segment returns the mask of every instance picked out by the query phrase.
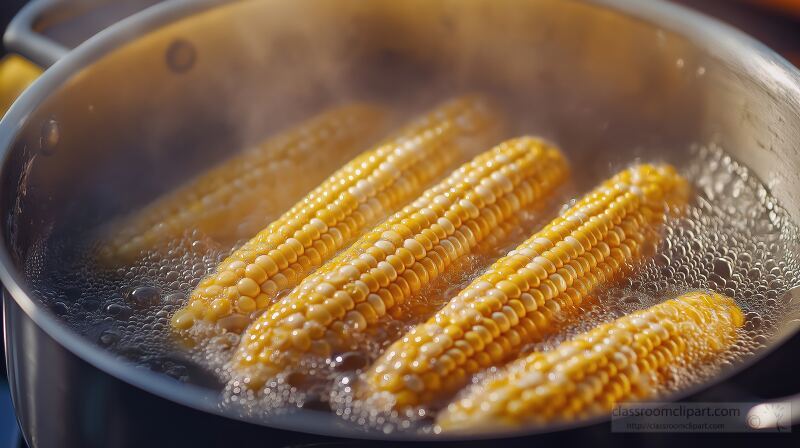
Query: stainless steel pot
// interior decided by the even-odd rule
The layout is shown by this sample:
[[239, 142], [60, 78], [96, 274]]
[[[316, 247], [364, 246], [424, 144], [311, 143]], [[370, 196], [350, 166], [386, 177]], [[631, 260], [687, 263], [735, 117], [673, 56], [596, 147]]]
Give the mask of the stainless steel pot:
[[[224, 155], [224, 148], [236, 148], [339, 97], [367, 96], [405, 105], [463, 90], [486, 90], [506, 99], [508, 107], [521, 113], [520, 130], [536, 132], [561, 143], [576, 166], [631, 159], [645, 149], [662, 148], [664, 160], [681, 160], [691, 144], [718, 143], [762, 179], [796, 222], [800, 217], [800, 74], [779, 56], [736, 30], [682, 8], [661, 1], [479, 0], [335, 1], [328, 0], [176, 1], [157, 5], [109, 27], [68, 53], [29, 30], [48, 2], [33, 1], [7, 33], [6, 42], [44, 65], [56, 61], [18, 100], [0, 124], [2, 231], [0, 273], [4, 287], [4, 327], [9, 378], [21, 426], [30, 446], [135, 446], [168, 444], [226, 445], [251, 440], [280, 444], [336, 440], [313, 435], [390, 440], [432, 440], [426, 435], [361, 433], [330, 415], [312, 411], [256, 422], [230, 419], [218, 410], [213, 390], [179, 383], [123, 361], [68, 328], [34, 296], [21, 270], [33, 246], [52, 235], [80, 238], [84, 230], [149, 199]], [[606, 424], [596, 421], [577, 427], [490, 434], [484, 437], [523, 437], [516, 442], [529, 444], [534, 431], [540, 440], [603, 440], [610, 437]], [[799, 323], [787, 321], [770, 345], [773, 349], [796, 335]], [[718, 383], [740, 373], [770, 353], [766, 351], [718, 378]], [[714, 389], [709, 383], [685, 392], [686, 397]]]

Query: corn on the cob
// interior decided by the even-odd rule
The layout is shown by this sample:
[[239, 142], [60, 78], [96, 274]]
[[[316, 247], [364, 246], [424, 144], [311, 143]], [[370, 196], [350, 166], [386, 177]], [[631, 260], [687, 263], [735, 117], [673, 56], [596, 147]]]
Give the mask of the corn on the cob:
[[478, 97], [464, 97], [446, 103], [401, 131], [398, 136], [352, 160], [278, 219], [223, 261], [215, 273], [202, 280], [191, 296], [189, 305], [173, 315], [173, 325], [179, 329], [188, 329], [198, 320], [215, 322], [235, 312], [235, 326], [228, 325], [228, 319], [219, 323], [230, 331], [241, 330], [242, 322], [248, 322], [250, 313], [266, 308], [279, 291], [294, 287], [312, 270], [321, 265], [370, 225], [384, 218], [400, 206], [415, 197], [476, 145], [485, 144], [485, 140], [493, 137], [499, 126], [499, 118], [483, 99]]
[[[294, 200], [317, 184], [344, 162], [362, 150], [384, 127], [385, 111], [373, 105], [353, 104], [326, 111], [310, 120], [224, 162], [120, 222], [112, 224], [100, 252], [101, 261], [107, 264], [129, 263], [143, 252], [161, 247], [190, 229], [196, 229], [223, 244], [230, 244], [263, 228], [264, 219], [289, 207]], [[273, 194], [276, 189], [281, 191], [280, 195]]]
[[[522, 225], [521, 214], [499, 223], [491, 228], [490, 232], [470, 251], [470, 260], [465, 257], [453, 261], [444, 272], [439, 272], [438, 278], [433, 278], [417, 293], [422, 300], [407, 300], [404, 305], [391, 307], [387, 311], [387, 315], [391, 318], [374, 325], [368, 326], [364, 333], [359, 338], [367, 343], [358, 347], [358, 351], [365, 351], [369, 352], [376, 347], [381, 347], [403, 336], [400, 332], [405, 325], [398, 325], [425, 320], [444, 305], [458, 288], [453, 283], [462, 281], [464, 277], [474, 270], [476, 265], [489, 264], [489, 259], [496, 254], [499, 245], [509, 240], [511, 234]], [[541, 211], [539, 207], [529, 207], [530, 212]]]
[[458, 258], [470, 252], [500, 223], [512, 217], [516, 212], [549, 194], [567, 175], [567, 165], [560, 152], [533, 138], [519, 138], [501, 144], [458, 169], [445, 180], [427, 191], [418, 199], [366, 234], [349, 249], [308, 278], [290, 294], [272, 307], [250, 327], [243, 337], [233, 363], [234, 369], [256, 386], [310, 354], [326, 358], [333, 352], [352, 349], [357, 337], [439, 275]]
[[687, 200], [688, 185], [670, 166], [641, 165], [623, 171], [604, 183], [565, 213], [493, 265], [424, 324], [418, 325], [388, 349], [366, 374], [365, 395], [379, 391], [388, 392], [394, 406], [428, 405], [463, 387], [472, 375], [481, 370], [513, 358], [525, 344], [539, 340], [542, 335], [557, 329], [557, 320], [575, 309], [594, 287], [611, 279], [640, 253], [641, 247], [664, 219], [668, 208], [681, 205]]
[[489, 378], [448, 407], [439, 417], [438, 423], [444, 430], [468, 430], [480, 427], [514, 426], [522, 424], [573, 420], [608, 412], [619, 402], [651, 398], [657, 394], [671, 367], [689, 367], [730, 346], [735, 340], [744, 319], [742, 312], [732, 299], [715, 293], [692, 292], [600, 326], [560, 345], [552, 351], [533, 353], [510, 365], [497, 376]]

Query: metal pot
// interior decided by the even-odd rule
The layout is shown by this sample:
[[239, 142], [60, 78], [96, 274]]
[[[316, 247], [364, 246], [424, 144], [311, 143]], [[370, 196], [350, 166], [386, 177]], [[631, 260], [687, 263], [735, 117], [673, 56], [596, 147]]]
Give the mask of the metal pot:
[[[37, 243], [51, 235], [80, 237], [82, 231], [143, 202], [224, 155], [223, 148], [238, 148], [266, 130], [277, 128], [341, 96], [364, 94], [390, 102], [423, 102], [429, 95], [473, 89], [490, 91], [508, 99], [509, 106], [526, 114], [524, 127], [561, 143], [576, 166], [632, 158], [643, 148], [665, 147], [664, 160], [680, 160], [692, 143], [718, 143], [762, 179], [796, 222], [800, 215], [800, 73], [773, 52], [732, 28], [674, 5], [658, 1], [475, 0], [339, 1], [314, 0], [229, 2], [181, 0], [159, 4], [115, 24], [68, 53], [30, 29], [49, 2], [32, 2], [5, 36], [9, 44], [41, 64], [55, 63], [16, 102], [0, 124], [2, 231], [0, 273], [4, 287], [4, 327], [9, 380], [19, 420], [29, 446], [229, 445], [250, 440], [280, 445], [354, 438], [432, 442], [431, 435], [362, 433], [327, 414], [312, 411], [256, 422], [223, 415], [216, 405], [215, 391], [174, 381], [121, 360], [70, 329], [34, 295], [23, 273], [26, 257]], [[540, 441], [610, 440], [607, 424], [596, 420], [580, 426], [488, 434], [484, 437], [518, 437], [513, 443]], [[705, 384], [686, 391], [685, 396], [713, 396], [732, 375], [743, 375], [770, 354], [768, 350], [717, 378], [718, 385]], [[798, 323], [786, 322], [769, 346], [775, 348], [791, 338], [796, 346]], [[796, 414], [800, 409], [800, 397], [794, 396]], [[751, 398], [724, 395], [729, 401]]]

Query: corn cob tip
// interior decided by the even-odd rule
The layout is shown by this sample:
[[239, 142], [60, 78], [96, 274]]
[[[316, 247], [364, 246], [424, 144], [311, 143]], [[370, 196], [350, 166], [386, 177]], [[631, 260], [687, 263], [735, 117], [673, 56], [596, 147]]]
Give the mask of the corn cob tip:
[[633, 190], [651, 204], [663, 204], [681, 207], [687, 203], [691, 190], [689, 183], [685, 178], [679, 175], [675, 167], [669, 164], [638, 164], [622, 172], [620, 177], [623, 182], [629, 182]]
[[489, 426], [517, 427], [523, 424], [541, 424], [556, 421], [572, 421], [607, 412], [618, 402], [651, 398], [657, 395], [671, 367], [689, 368], [727, 348], [736, 340], [737, 330], [743, 323], [741, 310], [732, 299], [716, 293], [692, 292], [603, 325], [563, 343], [550, 352], [537, 352], [520, 359], [466, 392], [463, 396], [449, 405], [438, 417], [437, 424], [444, 431], [472, 431]]

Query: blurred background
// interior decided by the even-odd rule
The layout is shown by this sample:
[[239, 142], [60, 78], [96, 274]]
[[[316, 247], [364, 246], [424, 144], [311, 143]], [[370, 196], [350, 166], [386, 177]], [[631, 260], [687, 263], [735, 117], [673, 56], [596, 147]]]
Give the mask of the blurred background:
[[675, 3], [679, 3], [718, 18], [744, 31], [777, 51], [796, 65], [800, 67], [800, 0], [676, 0]]
[[[671, 0], [718, 18], [746, 32], [775, 50], [796, 65], [800, 67], [800, 0]], [[46, 34], [68, 47], [74, 47], [101, 29], [141, 9], [164, 0], [62, 0], [70, 6], [69, 11], [82, 11], [75, 5], [91, 4], [92, 14], [56, 14], [55, 18], [42, 25]], [[0, 64], [0, 116], [16, 96], [39, 72], [37, 68], [16, 58], [7, 58], [6, 50], [0, 43], [0, 57], [5, 62]], [[28, 0], [0, 0], [0, 30], [4, 30], [16, 13], [26, 4]], [[631, 0], [636, 1], [669, 1], [665, 0]]]
[[[673, 1], [717, 17], [745, 31], [781, 53], [796, 64], [800, 64], [800, 0], [673, 0]], [[4, 30], [10, 20], [27, 1], [23, 0], [1, 0], [0, 5], [0, 29]], [[127, 12], [150, 5], [162, 0], [106, 0], [107, 3]], [[64, 2], [80, 2], [84, 0], [64, 0]], [[663, 1], [661, 0], [634, 0], [638, 1]], [[77, 34], [81, 35], [90, 30], [85, 30]]]
[[[800, 64], [800, 0], [674, 0], [674, 1], [717, 17], [745, 31], [781, 53], [796, 64]], [[1, 0], [0, 5], [0, 29], [4, 30], [11, 18], [28, 1], [24, 0]], [[125, 9], [133, 9], [146, 6], [160, 0], [107, 0], [107, 3], [119, 5], [125, 3]], [[77, 2], [82, 0], [63, 0], [67, 2]], [[661, 1], [659, 0], [639, 0], [643, 1]]]
[[[800, 66], [800, 0], [671, 0], [720, 19], [743, 30], [777, 51], [793, 63]], [[164, 0], [63, 0], [70, 8], [70, 15], [56, 13], [54, 18], [41, 25], [46, 34], [68, 47], [76, 46], [103, 28], [137, 11]], [[0, 113], [4, 112], [16, 96], [38, 73], [36, 67], [26, 65], [24, 61], [14, 60], [9, 62], [7, 57], [4, 64], [0, 64]], [[4, 30], [14, 16], [25, 4], [27, 0], [1, 0], [0, 5], [0, 30]], [[6, 50], [0, 45], [0, 57], [6, 58]], [[91, 8], [74, 7], [83, 4], [91, 4]], [[663, 1], [659, 0], [639, 0], [644, 1]], [[91, 11], [82, 14], [82, 10]]]

